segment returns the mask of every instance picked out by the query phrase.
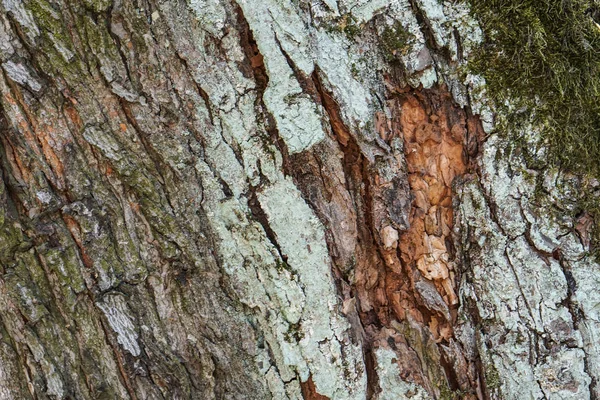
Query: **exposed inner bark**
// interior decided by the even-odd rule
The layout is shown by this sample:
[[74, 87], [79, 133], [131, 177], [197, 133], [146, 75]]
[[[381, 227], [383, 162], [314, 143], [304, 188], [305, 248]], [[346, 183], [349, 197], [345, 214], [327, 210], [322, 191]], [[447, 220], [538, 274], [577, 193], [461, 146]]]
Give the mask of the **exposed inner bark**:
[[[436, 387], [421, 365], [425, 350], [408, 337], [411, 329], [421, 326], [431, 333], [431, 340], [443, 345], [436, 357], [446, 375], [439, 376], [448, 383], [450, 389], [474, 394], [479, 392], [479, 368], [474, 360], [464, 360], [453, 338], [453, 329], [459, 304], [456, 292], [459, 274], [454, 264], [452, 189], [453, 179], [469, 172], [469, 160], [476, 155], [476, 141], [482, 134], [481, 123], [455, 104], [451, 96], [444, 87], [427, 90], [403, 88], [391, 93], [388, 102], [393, 118], [389, 120], [379, 113], [376, 128], [382, 140], [389, 145], [396, 137], [403, 141], [406, 160], [398, 158], [394, 164], [398, 179], [387, 180], [378, 173], [377, 166], [372, 164], [363, 156], [355, 137], [342, 121], [338, 107], [331, 94], [324, 89], [317, 71], [312, 77], [331, 124], [331, 131], [343, 155], [342, 164], [345, 178], [344, 187], [352, 197], [353, 215], [347, 221], [356, 223], [353, 264], [355, 275], [351, 284], [342, 273], [347, 267], [336, 257], [340, 288], [350, 308], [356, 307], [360, 318], [359, 332], [364, 332], [365, 358], [373, 347], [390, 347], [399, 353], [398, 363], [404, 378], [430, 388]], [[298, 184], [331, 232], [338, 230], [327, 216], [327, 203], [342, 202], [343, 194], [323, 177], [327, 192], [317, 196], [315, 185], [307, 181], [309, 175], [323, 175], [322, 149], [291, 157]], [[410, 185], [410, 226], [407, 230], [392, 223], [390, 205], [403, 200], [396, 196], [404, 194], [396, 186], [407, 171]], [[373, 383], [377, 382], [376, 373], [367, 361], [367, 371]], [[328, 241], [334, 255], [339, 244], [334, 235]], [[469, 137], [474, 150], [469, 157]], [[370, 386], [371, 394], [377, 393], [379, 388]]]
[[[384, 246], [392, 250], [399, 248], [400, 257], [419, 301], [428, 311], [411, 314], [417, 321], [428, 325], [436, 340], [447, 340], [452, 334], [452, 325], [458, 303], [456, 294], [457, 274], [454, 265], [454, 248], [451, 235], [453, 224], [452, 197], [452, 181], [466, 172], [465, 148], [466, 134], [466, 118], [464, 110], [453, 105], [450, 95], [445, 91], [419, 93], [414, 91], [403, 95], [398, 101], [399, 124], [402, 131], [413, 203], [410, 215], [410, 228], [397, 239], [398, 234], [390, 230], [384, 233]], [[404, 320], [406, 311], [412, 307], [401, 306], [404, 299], [399, 299], [396, 315]], [[434, 283], [443, 301], [432, 292], [430, 282]], [[388, 293], [393, 296], [397, 290], [390, 286]], [[396, 263], [391, 258], [389, 262], [391, 268]]]
[[302, 395], [304, 400], [328, 400], [328, 397], [322, 395], [317, 392], [315, 385], [311, 376], [307, 381], [301, 383]]

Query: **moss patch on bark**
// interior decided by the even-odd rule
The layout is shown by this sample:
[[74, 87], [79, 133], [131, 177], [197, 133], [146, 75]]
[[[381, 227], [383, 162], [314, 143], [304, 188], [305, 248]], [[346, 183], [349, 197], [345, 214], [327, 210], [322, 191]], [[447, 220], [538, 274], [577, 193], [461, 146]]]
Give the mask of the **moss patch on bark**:
[[[485, 35], [484, 43], [477, 51], [470, 65], [472, 71], [485, 77], [491, 95], [500, 113], [499, 126], [502, 131], [515, 133], [536, 130], [541, 133], [541, 144], [548, 149], [541, 161], [538, 156], [532, 168], [544, 170], [551, 165], [581, 178], [581, 189], [575, 197], [577, 213], [588, 211], [596, 221], [600, 221], [600, 202], [592, 186], [585, 184], [591, 181], [590, 177], [600, 177], [600, 51], [600, 4], [593, 0], [470, 0], [473, 12], [480, 22]], [[531, 142], [525, 139], [526, 145], [520, 150], [531, 154]], [[596, 243], [600, 242], [600, 230], [596, 226], [594, 235]]]
[[491, 92], [500, 105], [509, 97], [515, 108], [508, 110], [512, 123], [531, 122], [542, 129], [543, 137], [551, 147], [553, 160], [575, 171], [598, 173], [600, 169], [600, 106], [598, 99], [600, 91], [600, 28], [593, 20], [594, 2], [587, 0], [570, 0], [566, 1], [544, 0], [471, 0], [473, 10], [480, 21], [486, 37], [485, 41], [471, 65], [474, 71], [485, 77]]

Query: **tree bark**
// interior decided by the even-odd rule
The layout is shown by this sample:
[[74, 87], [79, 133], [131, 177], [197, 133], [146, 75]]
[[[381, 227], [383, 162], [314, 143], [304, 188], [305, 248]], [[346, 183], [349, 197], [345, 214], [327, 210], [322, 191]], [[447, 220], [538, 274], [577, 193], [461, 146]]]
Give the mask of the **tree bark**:
[[[598, 265], [587, 255], [589, 220], [565, 218], [573, 178], [555, 170], [533, 171], [511, 141], [495, 131], [494, 109], [481, 78], [463, 72], [482, 34], [466, 3], [431, 0], [213, 0], [2, 0], [0, 7], [0, 167], [0, 399], [598, 399], [600, 375]], [[546, 202], [537, 201], [535, 180], [545, 182]]]

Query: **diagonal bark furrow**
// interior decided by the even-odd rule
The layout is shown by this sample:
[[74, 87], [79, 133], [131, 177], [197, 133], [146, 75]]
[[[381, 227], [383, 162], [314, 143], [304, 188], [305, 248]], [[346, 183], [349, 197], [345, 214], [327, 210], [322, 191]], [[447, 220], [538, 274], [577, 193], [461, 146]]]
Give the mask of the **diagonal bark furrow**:
[[263, 55], [261, 54], [248, 22], [244, 15], [241, 7], [236, 3], [234, 3], [234, 10], [236, 14], [240, 38], [240, 45], [245, 55], [246, 61], [241, 70], [250, 70], [256, 84], [256, 102], [257, 114], [262, 120], [261, 122], [269, 137], [270, 142], [276, 146], [283, 159], [283, 171], [286, 176], [291, 175], [291, 168], [289, 158], [289, 152], [285, 143], [279, 134], [275, 119], [264, 102], [264, 94], [269, 82], [269, 77], [266, 70], [263, 59]]
[[275, 233], [269, 224], [268, 217], [265, 213], [261, 206], [256, 194], [258, 189], [251, 186], [248, 194], [247, 195], [248, 206], [251, 212], [253, 217], [262, 227], [268, 239], [274, 247], [279, 255], [279, 256], [284, 263], [287, 263], [288, 257], [287, 255], [283, 253], [281, 247], [277, 241], [277, 237]]
[[[119, 345], [113, 342], [114, 346], [113, 347], [115, 354], [115, 358], [116, 362], [119, 366], [128, 365], [134, 361], [126, 357], [122, 357], [123, 350], [121, 349]], [[91, 249], [88, 248], [87, 251], [82, 251], [81, 255], [82, 254], [87, 254], [89, 259], [87, 262], [88, 265], [95, 261], [96, 262], [101, 261], [102, 257], [101, 251], [99, 255], [99, 248], [95, 248]], [[99, 191], [94, 194], [97, 198], [103, 199], [101, 201], [109, 201], [103, 197], [105, 188], [99, 189], [102, 187], [98, 184], [95, 188]], [[84, 248], [89, 246], [90, 242], [85, 242], [74, 244], [78, 241], [73, 237], [72, 239], [74, 243], [73, 246], [76, 246], [80, 248], [80, 250], [87, 250]], [[89, 112], [86, 112], [84, 108], [80, 113], [84, 118], [89, 120], [85, 122], [87, 124], [91, 118], [93, 121], [93, 117], [90, 117]], [[135, 386], [138, 384], [131, 383], [135, 388], [129, 390], [130, 394], [130, 397], [134, 397], [134, 393], [138, 392], [139, 388]], [[128, 367], [126, 371], [127, 376], [131, 376], [134, 382], [136, 382], [135, 374]], [[122, 229], [122, 225], [116, 222], [112, 221], [108, 223], [110, 223], [116, 229]], [[84, 107], [86, 106], [86, 97], [83, 96], [78, 98], [80, 105], [80, 107], [82, 102]], [[107, 327], [104, 333], [105, 337], [111, 337], [112, 333], [110, 328]], [[164, 168], [170, 168], [166, 164], [162, 163], [158, 167], [158, 171], [163, 170], [164, 172]], [[177, 385], [177, 379], [169, 379], [169, 385]], [[148, 143], [145, 151], [148, 152], [148, 149], [154, 145], [152, 143]], [[144, 252], [148, 252], [148, 246], [142, 246]], [[120, 175], [125, 180], [127, 180], [127, 173]], [[108, 385], [116, 385], [118, 382], [107, 382]], [[118, 165], [113, 165], [113, 168], [118, 169], [121, 167]], [[79, 198], [79, 195], [72, 196], [71, 194], [70, 198]], [[161, 381], [158, 376], [155, 375], [156, 381]], [[171, 207], [176, 208], [176, 206], [171, 201]], [[84, 395], [75, 395], [75, 397], [80, 397]], [[61, 300], [56, 299], [55, 302], [60, 302]], [[165, 258], [173, 257], [165, 255]], [[147, 209], [143, 209], [142, 212], [147, 211]], [[112, 180], [119, 180], [113, 177]], [[86, 257], [82, 256], [85, 262]], [[114, 108], [109, 111], [113, 112]], [[118, 261], [123, 263], [123, 260]], [[223, 376], [218, 379], [223, 379]], [[149, 218], [152, 216], [150, 213]], [[140, 32], [141, 35], [144, 32]], [[16, 87], [14, 90], [18, 90]], [[132, 120], [130, 117], [130, 123]], [[10, 174], [6, 175], [10, 177]], [[131, 190], [131, 187], [127, 188]], [[79, 190], [82, 188], [76, 188]], [[166, 191], [168, 189], [162, 189]], [[23, 197], [21, 194], [19, 197]], [[136, 300], [130, 300], [133, 302]], [[103, 96], [98, 96], [101, 98]], [[155, 221], [150, 221], [153, 223]], [[102, 152], [98, 152], [99, 154]]]

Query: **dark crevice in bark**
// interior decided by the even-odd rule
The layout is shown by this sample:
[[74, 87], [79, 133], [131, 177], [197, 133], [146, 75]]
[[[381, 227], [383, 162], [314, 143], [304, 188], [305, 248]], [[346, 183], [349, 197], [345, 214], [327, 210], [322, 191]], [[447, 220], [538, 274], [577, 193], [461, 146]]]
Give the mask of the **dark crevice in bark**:
[[251, 29], [243, 13], [242, 9], [238, 4], [234, 3], [234, 9], [237, 15], [237, 27], [239, 31], [240, 39], [240, 43], [245, 55], [246, 61], [240, 68], [243, 72], [250, 66], [256, 85], [257, 94], [255, 107], [260, 118], [269, 137], [271, 143], [273, 143], [280, 153], [283, 161], [283, 171], [285, 176], [291, 176], [292, 168], [290, 164], [290, 156], [286, 145], [282, 138], [280, 137], [275, 119], [264, 102], [263, 96], [269, 82], [269, 78], [263, 61], [263, 57], [259, 50]]
[[[460, 268], [462, 282], [470, 285], [474, 284], [473, 279], [471, 262], [469, 255], [472, 250], [472, 243], [477, 243], [472, 238], [470, 227], [461, 227], [467, 231], [462, 234], [462, 240], [460, 234], [454, 237], [457, 245], [457, 258]], [[473, 341], [471, 344], [481, 343], [481, 338], [482, 334], [487, 334], [486, 327], [481, 316], [475, 299], [469, 296], [462, 296], [462, 305], [465, 314], [471, 318], [470, 324], [473, 328], [473, 335], [470, 339]], [[479, 351], [475, 351], [475, 353], [470, 360], [474, 365], [474, 369], [476, 373], [473, 391], [479, 400], [490, 400], [491, 396], [486, 381], [484, 366]], [[461, 343], [461, 347], [464, 347], [465, 343]]]
[[523, 233], [523, 237], [531, 249], [533, 251], [544, 261], [547, 266], [550, 266], [550, 259], [554, 259], [558, 260], [562, 257], [560, 255], [561, 251], [560, 248], [555, 248], [553, 252], [548, 252], [538, 248], [535, 244], [531, 236], [532, 223], [527, 220], [522, 209], [520, 210], [522, 218], [525, 222], [526, 226], [525, 232]]
[[[329, 118], [332, 133], [343, 155], [342, 164], [344, 171], [346, 189], [352, 198], [357, 218], [358, 236], [358, 244], [365, 247], [365, 253], [380, 261], [375, 265], [371, 265], [370, 268], [378, 268], [381, 263], [381, 256], [377, 250], [371, 226], [373, 226], [371, 214], [372, 199], [370, 194], [369, 167], [368, 162], [362, 153], [356, 140], [341, 118], [339, 108], [332, 95], [325, 90], [321, 81], [319, 68], [317, 66], [311, 77], [319, 99]], [[367, 390], [371, 397], [382, 390], [378, 387], [378, 379], [372, 352], [372, 338], [366, 338], [363, 348], [363, 357], [365, 361], [368, 386]], [[383, 324], [376, 314], [364, 313], [360, 311], [360, 305], [356, 305], [363, 331], [366, 326], [373, 325], [378, 331]], [[365, 289], [353, 287], [354, 297], [358, 299], [356, 291]]]
[[382, 390], [379, 386], [379, 380], [376, 371], [376, 362], [373, 348], [372, 343], [365, 343], [364, 348], [364, 358], [365, 366], [367, 373], [367, 391], [366, 396], [367, 400], [370, 400], [374, 398], [382, 392]]
[[450, 390], [454, 392], [454, 391], [458, 391], [462, 389], [458, 379], [457, 372], [455, 369], [453, 364], [443, 349], [440, 349], [440, 363], [443, 370]]
[[[136, 90], [137, 82], [133, 78], [127, 58], [126, 54], [123, 51], [121, 40], [112, 30], [113, 18], [113, 13], [115, 4], [111, 1], [109, 6], [105, 13], [105, 28], [109, 35], [112, 39], [114, 43], [124, 68], [126, 72], [127, 77], [133, 88]], [[120, 15], [117, 16], [121, 19], [123, 18]]]
[[[484, 362], [481, 357], [478, 349], [475, 353], [474, 366], [476, 373], [475, 391], [478, 399], [483, 400], [490, 400], [497, 397], [492, 397], [492, 393], [486, 380], [486, 375]], [[480, 315], [478, 307], [472, 299], [467, 299], [467, 303], [462, 305], [466, 308], [465, 314], [472, 318], [472, 323], [475, 328], [474, 339], [476, 343], [482, 343], [482, 334], [487, 334], [486, 328]], [[477, 239], [473, 237], [468, 231], [467, 233], [468, 244], [459, 244], [461, 250], [459, 253], [462, 255], [460, 261], [462, 265], [462, 270], [461, 275], [466, 275], [467, 281], [471, 284], [473, 283], [471, 271], [472, 271], [470, 258], [471, 249], [470, 247], [471, 243], [477, 243]], [[480, 175], [478, 167], [474, 156], [471, 160], [469, 169], [478, 176]], [[503, 231], [495, 214], [496, 219], [492, 218], [501, 231]], [[491, 204], [488, 197], [485, 204]], [[467, 225], [466, 229], [470, 229]]]
[[462, 40], [460, 36], [459, 30], [455, 27], [452, 32], [454, 37], [457, 48], [457, 58], [459, 63], [464, 60], [463, 47]]
[[[493, 223], [495, 224], [502, 234], [504, 236], [510, 239], [515, 239], [510, 237], [505, 230], [498, 215], [498, 207], [493, 200], [492, 202], [491, 196], [483, 189], [479, 192], [481, 192], [484, 198], [489, 211], [490, 217]], [[477, 171], [477, 174], [480, 179], [482, 178], [480, 175], [479, 171]]]
[[[491, 394], [487, 384], [483, 361], [478, 351], [477, 350], [474, 357], [475, 371], [477, 372], [475, 385], [475, 391], [478, 399], [485, 400], [491, 400]], [[474, 338], [475, 343], [481, 343], [482, 325], [482, 319], [479, 313], [477, 306], [473, 300], [469, 299], [465, 307], [467, 311], [466, 313], [473, 318], [474, 334]]]
[[[515, 267], [512, 262], [510, 256], [508, 252], [508, 247], [504, 251], [504, 255], [507, 262], [513, 274], [513, 276], [516, 282], [524, 304], [526, 308], [531, 319], [531, 323], [535, 325], [535, 318], [532, 310], [527, 300], [529, 298], [525, 294], [522, 287], [520, 280]], [[537, 332], [535, 331], [535, 327], [528, 324], [526, 324], [531, 332], [537, 335]]]
[[372, 229], [372, 220], [371, 211], [372, 199], [370, 191], [369, 170], [369, 166], [368, 162], [362, 153], [356, 139], [348, 129], [340, 116], [339, 108], [332, 95], [325, 90], [319, 76], [319, 68], [315, 67], [312, 78], [320, 100], [329, 118], [332, 133], [343, 155], [343, 164], [346, 188], [353, 200], [358, 220], [357, 223], [361, 229], [361, 238], [365, 246], [376, 247]]
[[[106, 327], [104, 322], [103, 317], [100, 317], [100, 324], [102, 328], [104, 335], [108, 343], [109, 347], [111, 347], [115, 361], [118, 367], [119, 377], [121, 378], [121, 382], [126, 389], [128, 393], [132, 400], [137, 400], [135, 389], [130, 381], [129, 376], [125, 368], [125, 362], [124, 357], [115, 341], [112, 331]], [[94, 301], [90, 299], [92, 302]]]
[[277, 251], [282, 261], [287, 263], [288, 256], [282, 252], [281, 247], [277, 241], [277, 238], [275, 233], [272, 229], [269, 224], [268, 217], [262, 208], [258, 199], [256, 192], [257, 188], [250, 186], [250, 190], [247, 194], [247, 202], [253, 218], [261, 225], [268, 239]]
[[431, 24], [426, 15], [419, 7], [416, 0], [409, 0], [413, 13], [420, 27], [422, 33], [424, 37], [428, 48], [436, 53], [441, 56], [441, 58], [449, 62], [450, 62], [451, 58], [449, 49], [446, 47], [441, 47], [435, 39], [435, 35], [434, 31], [431, 26]]
[[589, 360], [589, 356], [585, 353], [584, 360], [584, 371], [591, 379], [590, 386], [589, 384], [590, 396], [590, 400], [598, 400], [598, 396], [596, 394], [596, 388], [598, 385], [598, 380], [596, 379], [591, 371], [590, 361]]
[[211, 125], [215, 126], [215, 120], [208, 93], [204, 90], [196, 80], [194, 76], [193, 70], [190, 66], [186, 58], [181, 55], [180, 53], [176, 51], [175, 54], [182, 64], [184, 70], [189, 72], [190, 76], [190, 80], [193, 84], [198, 94], [203, 100], [208, 113]]
[[312, 101], [317, 104], [321, 104], [321, 94], [316, 87], [314, 80], [314, 74], [316, 74], [316, 67], [312, 77], [307, 75], [302, 71], [298, 67], [294, 61], [284, 49], [276, 33], [275, 32], [274, 38], [277, 45], [286, 60], [287, 64], [292, 70], [301, 88], [303, 93], [311, 97]]

